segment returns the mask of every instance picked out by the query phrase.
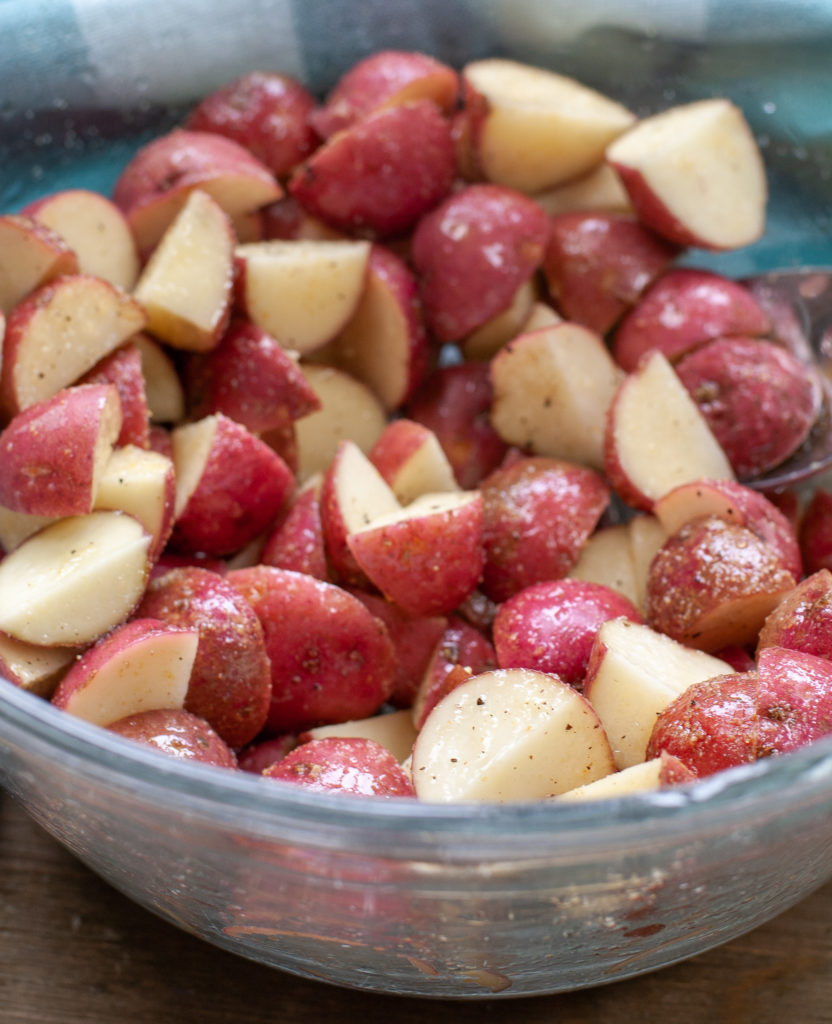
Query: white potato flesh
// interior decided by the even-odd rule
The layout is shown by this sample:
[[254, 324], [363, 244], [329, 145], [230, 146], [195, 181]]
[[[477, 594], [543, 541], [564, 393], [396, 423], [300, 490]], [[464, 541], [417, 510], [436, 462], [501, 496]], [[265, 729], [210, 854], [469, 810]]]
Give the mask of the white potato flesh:
[[59, 645], [78, 646], [90, 643], [125, 619], [143, 594], [148, 571], [148, 551], [151, 539], [137, 520], [120, 512], [100, 511], [58, 520], [29, 538], [0, 563], [0, 630], [19, 640], [45, 646]]
[[367, 527], [377, 519], [400, 512], [400, 505], [392, 490], [363, 452], [352, 442], [345, 442], [336, 468], [335, 490], [337, 502], [346, 531], [352, 533]]
[[55, 243], [39, 238], [29, 217], [2, 216], [0, 220], [0, 313], [8, 314], [24, 297], [45, 282], [52, 279], [65, 265], [69, 265], [66, 252], [61, 250]]
[[654, 351], [625, 381], [613, 411], [613, 444], [618, 462], [625, 475], [639, 491], [654, 501], [680, 484], [703, 478], [734, 479], [731, 465], [700, 411], [663, 354]]
[[638, 595], [631, 546], [629, 524], [616, 524], [598, 530], [587, 540], [581, 550], [577, 561], [568, 575], [572, 578], [604, 585], [610, 587], [623, 595], [636, 604]]
[[517, 290], [509, 306], [491, 318], [475, 330], [464, 339], [461, 346], [466, 358], [474, 360], [486, 360], [491, 358], [504, 344], [512, 339], [525, 328], [536, 300], [536, 291], [533, 281], [526, 281]]
[[166, 513], [168, 498], [168, 479], [173, 479], [173, 467], [170, 459], [160, 453], [130, 445], [114, 450], [105, 466], [100, 478], [95, 500], [95, 509], [121, 510], [128, 513], [138, 520], [153, 538], [157, 538]]
[[127, 716], [150, 710], [183, 708], [199, 640], [197, 630], [172, 630], [166, 633], [158, 633], [136, 640], [119, 650], [113, 650], [107, 660], [78, 685], [61, 705], [64, 711], [86, 721], [105, 727]]
[[372, 530], [410, 520], [440, 515], [455, 511], [480, 499], [479, 491], [456, 491], [452, 492], [426, 493], [420, 495], [406, 506], [389, 510], [372, 518], [369, 522], [357, 525], [350, 533], [359, 533], [365, 530]]
[[305, 363], [301, 368], [309, 383], [321, 402], [321, 409], [296, 421], [295, 428], [298, 453], [298, 480], [304, 480], [328, 468], [341, 440], [351, 440], [365, 453], [369, 452], [386, 427], [387, 415], [383, 405], [369, 387], [345, 372], [331, 367]]
[[571, 181], [533, 197], [551, 216], [572, 212], [592, 212], [633, 213], [632, 206], [628, 195], [619, 177], [609, 164], [603, 163], [586, 175], [575, 181]]
[[72, 649], [57, 647], [44, 647], [16, 640], [11, 637], [0, 634], [0, 674], [9, 679], [22, 689], [44, 698], [50, 697], [65, 670], [74, 662], [75, 653]]
[[634, 603], [639, 610], [644, 610], [649, 569], [655, 555], [668, 537], [668, 532], [655, 516], [648, 514], [641, 514], [633, 517], [627, 524], [630, 541], [634, 572], [634, 581], [636, 590]]
[[573, 323], [563, 323], [520, 335], [496, 355], [491, 365], [494, 394], [491, 423], [506, 443], [529, 449], [536, 454], [577, 462], [597, 468], [603, 467], [603, 442], [606, 413], [622, 377], [622, 372], [614, 363], [601, 337], [591, 330]]
[[688, 687], [700, 681], [733, 671], [730, 665], [716, 657], [687, 647], [647, 626], [619, 618], [602, 623], [595, 642], [604, 646], [603, 655], [593, 677], [586, 685], [586, 695], [602, 722], [612, 748], [617, 768], [622, 769], [644, 761], [647, 744], [658, 714]]
[[561, 801], [579, 801], [611, 798], [624, 796], [636, 793], [653, 791], [661, 788], [662, 759], [657, 757], [613, 773], [603, 778], [560, 795], [557, 799]]
[[470, 63], [463, 70], [464, 77], [488, 102], [488, 110], [479, 135], [478, 158], [488, 180], [532, 194], [585, 174], [602, 161], [605, 147], [633, 124], [635, 116], [622, 105], [568, 77], [550, 71], [503, 59], [487, 59]]
[[416, 731], [409, 708], [385, 714], [380, 714], [367, 718], [313, 728], [303, 735], [303, 741], [331, 737], [363, 738], [373, 740], [381, 744], [401, 763], [410, 756], [416, 736]]
[[5, 553], [11, 552], [25, 540], [46, 526], [55, 521], [55, 517], [46, 517], [17, 512], [0, 505], [0, 546]]
[[447, 457], [436, 436], [431, 433], [409, 459], [405, 461], [391, 482], [391, 486], [399, 502], [403, 505], [409, 504], [422, 494], [434, 492], [455, 492], [460, 490]]
[[89, 276], [67, 276], [56, 285], [51, 298], [32, 315], [19, 342], [12, 371], [13, 387], [19, 408], [24, 408], [43, 400], [75, 382], [98, 362], [145, 326], [146, 316], [140, 304], [108, 282]]
[[639, 172], [647, 187], [667, 209], [668, 213], [704, 244], [717, 248], [734, 248], [753, 243], [764, 231], [767, 184], [764, 164], [754, 136], [740, 109], [726, 99], [718, 98], [699, 101], [670, 109], [644, 119], [612, 143], [607, 152], [610, 162]]
[[171, 434], [173, 460], [175, 468], [176, 484], [175, 517], [179, 516], [199, 484], [212, 448], [218, 425], [217, 416], [213, 415], [175, 428]]
[[148, 315], [148, 326], [152, 333], [175, 348], [202, 352], [215, 347], [229, 307], [233, 277], [234, 237], [228, 216], [210, 196], [197, 189], [190, 193], [185, 204], [154, 250], [135, 287], [134, 295], [143, 304]]
[[552, 675], [524, 669], [495, 670], [474, 677], [451, 692], [431, 711], [414, 744], [412, 770], [417, 797], [428, 802], [493, 801], [498, 803], [548, 798], [600, 778], [614, 770], [610, 747], [596, 713], [579, 693]]
[[323, 346], [342, 329], [355, 311], [364, 289], [370, 245], [363, 241], [319, 241], [299, 240], [250, 243], [237, 246], [236, 255], [244, 264], [244, 301], [250, 319], [287, 348], [305, 354]]
[[183, 419], [185, 414], [185, 399], [184, 390], [178, 373], [171, 359], [159, 344], [146, 335], [140, 334], [130, 340], [137, 346], [140, 352], [147, 401], [152, 423], [176, 423]]

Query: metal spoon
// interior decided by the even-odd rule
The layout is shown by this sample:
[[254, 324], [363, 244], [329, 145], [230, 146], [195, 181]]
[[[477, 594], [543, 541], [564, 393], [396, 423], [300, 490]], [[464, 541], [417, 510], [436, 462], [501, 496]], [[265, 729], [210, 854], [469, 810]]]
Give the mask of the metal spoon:
[[743, 482], [757, 490], [781, 490], [806, 481], [832, 467], [832, 270], [804, 268], [774, 271], [753, 277], [745, 282], [772, 320], [776, 334], [797, 357], [816, 368], [822, 393], [821, 410], [808, 438], [788, 460], [758, 477]]

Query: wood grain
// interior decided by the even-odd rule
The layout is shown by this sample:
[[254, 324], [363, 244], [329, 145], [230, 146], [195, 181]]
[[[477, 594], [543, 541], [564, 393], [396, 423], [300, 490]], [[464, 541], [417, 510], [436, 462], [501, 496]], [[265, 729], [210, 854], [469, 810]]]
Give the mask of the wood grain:
[[501, 1024], [522, 1019], [525, 1024], [674, 1024], [822, 1024], [832, 1019], [832, 883], [773, 922], [719, 949], [643, 978], [576, 993], [527, 999], [465, 1003], [396, 998], [338, 989], [264, 968], [216, 949], [158, 919], [111, 889], [38, 828], [7, 796], [0, 796], [0, 1020], [5, 1024], [192, 1024], [315, 1024], [334, 1019], [374, 1024], [423, 1024], [426, 1017], [434, 1024]]

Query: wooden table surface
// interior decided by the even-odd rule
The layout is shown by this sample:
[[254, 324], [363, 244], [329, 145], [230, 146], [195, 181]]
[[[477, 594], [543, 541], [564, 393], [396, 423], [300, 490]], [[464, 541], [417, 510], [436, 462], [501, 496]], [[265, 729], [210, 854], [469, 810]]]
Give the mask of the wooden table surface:
[[815, 1024], [832, 1021], [832, 883], [771, 923], [715, 951], [648, 976], [594, 990], [547, 997], [467, 1003], [404, 999], [347, 991], [264, 968], [214, 948], [157, 919], [110, 888], [36, 826], [8, 796], [0, 795], [0, 1016], [2, 1024], [316, 1024], [328, 1021], [417, 1024], [464, 1024], [521, 1021], [525, 1024], [747, 1024]]

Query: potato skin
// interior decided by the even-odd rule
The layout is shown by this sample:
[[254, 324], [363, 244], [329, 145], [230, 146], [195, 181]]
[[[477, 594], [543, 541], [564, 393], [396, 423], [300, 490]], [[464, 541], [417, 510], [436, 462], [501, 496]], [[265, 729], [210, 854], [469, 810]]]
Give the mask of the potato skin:
[[389, 751], [373, 740], [361, 738], [328, 737], [303, 743], [262, 773], [265, 778], [287, 781], [316, 792], [338, 792], [359, 796], [414, 797], [415, 793], [411, 779]]
[[758, 639], [757, 651], [772, 647], [783, 647], [825, 658], [832, 659], [832, 573], [827, 569], [821, 569], [800, 582], [775, 608], [766, 619]]
[[122, 718], [108, 726], [109, 730], [131, 740], [145, 744], [167, 755], [189, 760], [193, 760], [227, 769], [237, 769], [237, 760], [234, 752], [211, 727], [205, 720], [183, 709], [162, 709], [142, 712]]

